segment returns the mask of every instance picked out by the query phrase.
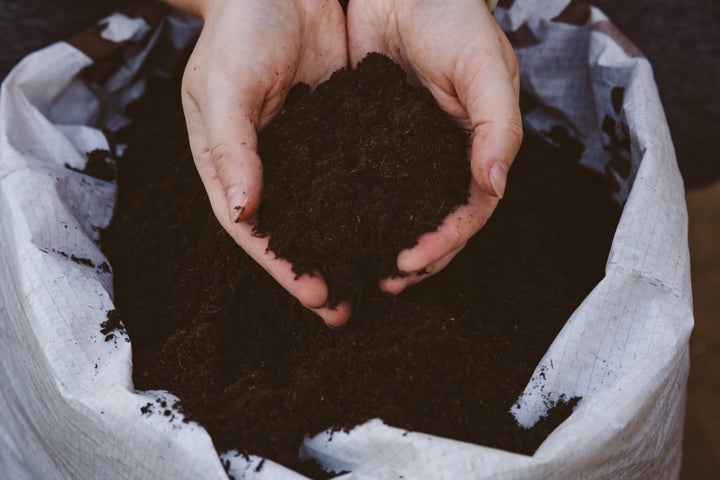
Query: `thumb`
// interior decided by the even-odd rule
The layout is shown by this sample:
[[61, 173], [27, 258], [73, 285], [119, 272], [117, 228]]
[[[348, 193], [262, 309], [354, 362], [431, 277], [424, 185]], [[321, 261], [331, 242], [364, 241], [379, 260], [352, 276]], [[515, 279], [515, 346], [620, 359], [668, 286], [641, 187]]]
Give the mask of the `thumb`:
[[[263, 181], [263, 168], [257, 152], [257, 127], [258, 117], [264, 95], [241, 89], [229, 82], [220, 82], [208, 86], [202, 107], [190, 99], [195, 104], [186, 109], [188, 132], [193, 151], [197, 152], [196, 159], [198, 171], [218, 178], [223, 188], [230, 222], [236, 223], [247, 219], [255, 213], [260, 203]], [[191, 131], [190, 123], [202, 125], [195, 131]], [[191, 120], [193, 109], [195, 118]]]
[[508, 173], [511, 165], [518, 151], [522, 138], [522, 125], [518, 117], [500, 119], [500, 118], [482, 122], [473, 127], [471, 153], [471, 166], [473, 179], [484, 192], [494, 197], [503, 198], [505, 192]]
[[493, 62], [489, 62], [484, 66], [482, 75], [474, 75], [470, 84], [465, 91], [465, 98], [460, 100], [466, 107], [472, 130], [470, 155], [473, 178], [483, 192], [501, 199], [504, 194], [508, 172], [521, 144], [523, 134], [521, 114], [519, 107], [517, 69], [514, 74], [499, 57]]

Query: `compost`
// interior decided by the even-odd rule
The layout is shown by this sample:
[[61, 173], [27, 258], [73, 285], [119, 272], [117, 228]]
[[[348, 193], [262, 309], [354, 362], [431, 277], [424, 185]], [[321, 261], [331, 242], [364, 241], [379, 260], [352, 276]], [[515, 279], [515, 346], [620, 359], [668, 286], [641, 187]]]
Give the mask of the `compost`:
[[[215, 220], [190, 155], [180, 102], [178, 77], [152, 81], [144, 98], [130, 108], [133, 125], [118, 138], [128, 145], [118, 167], [119, 194], [114, 218], [100, 240], [114, 271], [115, 310], [112, 321], [122, 320], [133, 344], [133, 377], [136, 389], [167, 389], [181, 399], [176, 408], [208, 430], [218, 451], [234, 449], [266, 457], [296, 469], [305, 469], [296, 456], [304, 435], [332, 428], [351, 428], [374, 417], [399, 428], [530, 454], [571, 411], [573, 403], [555, 411], [532, 430], [519, 428], [509, 410], [531, 377], [538, 362], [570, 315], [601, 277], [620, 209], [611, 202], [606, 179], [577, 165], [579, 149], [563, 150], [528, 136], [510, 173], [506, 194], [490, 221], [444, 271], [391, 298], [365, 282], [349, 294], [354, 303], [353, 317], [343, 329], [330, 329], [289, 295], [233, 242]], [[411, 97], [391, 90], [404, 82], [376, 80], [386, 75], [398, 75], [398, 70], [380, 60], [361, 70], [384, 98]], [[330, 116], [349, 105], [358, 110], [347, 121], [363, 116], [363, 102], [348, 101], [338, 94], [310, 110], [315, 117]], [[389, 167], [394, 176], [399, 168], [432, 172], [434, 157], [422, 152], [427, 146], [417, 142], [411, 161]], [[302, 124], [302, 112], [292, 113], [293, 105], [311, 104], [317, 97], [301, 86], [283, 114]], [[401, 143], [405, 130], [387, 127], [373, 132], [381, 146]], [[340, 136], [355, 138], [356, 124], [335, 122], [338, 135], [324, 147], [335, 152]], [[307, 164], [288, 159], [282, 167], [288, 176], [305, 178]], [[301, 130], [281, 136], [289, 148], [298, 149], [309, 136]], [[423, 187], [403, 190], [412, 205], [422, 205], [429, 191]], [[308, 234], [300, 209], [294, 227], [296, 236]], [[467, 185], [451, 193], [448, 209], [467, 194]], [[265, 185], [269, 192], [276, 179], [273, 167], [265, 170]], [[372, 205], [367, 212], [393, 211], [394, 203]], [[324, 175], [317, 178], [331, 191], [339, 179]], [[339, 229], [353, 230], [339, 217], [326, 220]], [[282, 235], [280, 226], [261, 230], [271, 238]], [[360, 192], [367, 204], [375, 200], [374, 194]], [[335, 76], [343, 82], [353, 77], [346, 71]], [[352, 153], [347, 159], [363, 160], [362, 154]], [[307, 268], [321, 271], [322, 261]], [[322, 141], [312, 149], [323, 150]]]
[[312, 93], [308, 86], [296, 86], [286, 101], [286, 108], [259, 137], [259, 152], [267, 179], [257, 218], [256, 233], [269, 236], [269, 248], [278, 256], [290, 261], [296, 274], [319, 273], [328, 283], [330, 307], [342, 300], [355, 300], [368, 288], [374, 288], [380, 278], [398, 274], [396, 266], [398, 252], [415, 245], [420, 234], [434, 230], [451, 211], [467, 201], [471, 172], [465, 153], [468, 136], [438, 108], [428, 90], [409, 86], [404, 72], [388, 58], [379, 54], [369, 54], [356, 68], [338, 71]]

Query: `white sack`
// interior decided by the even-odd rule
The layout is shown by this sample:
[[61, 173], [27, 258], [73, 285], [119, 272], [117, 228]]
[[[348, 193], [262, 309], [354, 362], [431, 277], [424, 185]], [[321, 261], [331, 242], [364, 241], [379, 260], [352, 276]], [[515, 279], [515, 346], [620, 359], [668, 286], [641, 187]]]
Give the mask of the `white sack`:
[[[531, 457], [393, 428], [375, 419], [346, 434], [335, 432], [330, 443], [324, 433], [305, 441], [300, 455], [314, 457], [347, 479], [616, 478], [675, 478], [679, 475], [686, 381], [689, 368], [688, 339], [693, 325], [683, 186], [649, 62], [595, 9], [568, 0], [504, 0], [494, 15], [514, 44], [520, 62], [526, 127], [557, 144], [579, 139], [584, 147], [581, 163], [605, 174], [615, 187], [615, 199], [625, 205], [603, 279], [579, 307], [550, 348], [512, 411], [522, 426], [532, 426], [562, 395], [584, 397], [574, 412]], [[101, 129], [114, 130], [126, 123], [121, 109], [144, 90], [143, 72], [168, 70], [197, 32], [198, 24], [182, 15], [164, 15], [152, 6], [139, 16], [113, 15], [92, 32], [30, 55], [4, 80], [0, 98], [0, 479], [45, 478], [226, 478], [225, 471], [205, 429], [160, 415], [140, 415], [141, 406], [174, 397], [164, 392], [137, 392], [132, 387], [130, 342], [122, 335], [106, 343], [99, 327], [112, 307], [112, 276], [101, 267], [106, 260], [96, 243], [98, 231], [110, 221], [116, 186], [64, 168], [83, 168], [89, 150], [110, 147]], [[256, 472], [260, 459], [226, 451], [221, 456], [235, 478], [304, 478], [268, 461]], [[90, 266], [71, 260], [88, 259]]]

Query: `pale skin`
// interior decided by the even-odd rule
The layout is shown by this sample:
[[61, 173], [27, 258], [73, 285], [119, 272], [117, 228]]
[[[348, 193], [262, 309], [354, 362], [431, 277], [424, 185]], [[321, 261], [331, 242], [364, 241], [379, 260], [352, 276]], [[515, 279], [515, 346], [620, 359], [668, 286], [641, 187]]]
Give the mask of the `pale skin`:
[[257, 131], [267, 125], [280, 110], [290, 86], [301, 81], [315, 87], [336, 70], [350, 64], [354, 66], [369, 52], [383, 52], [401, 65], [412, 80], [428, 88], [441, 108], [470, 133], [468, 152], [473, 178], [468, 203], [452, 212], [435, 231], [421, 236], [416, 247], [400, 252], [397, 262], [399, 270], [409, 275], [381, 280], [380, 287], [393, 295], [443, 269], [485, 223], [504, 194], [507, 173], [522, 141], [522, 127], [518, 102], [519, 81], [517, 62], [511, 47], [483, 0], [350, 0], [347, 19], [336, 0], [164, 0], [203, 19], [203, 30], [183, 76], [182, 97], [192, 154], [217, 219], [234, 240], [290, 293], [332, 327], [340, 326], [350, 318], [351, 306], [344, 301], [334, 309], [327, 308], [327, 286], [321, 277], [307, 274], [296, 278], [290, 263], [267, 251], [268, 239], [254, 236], [252, 223], [262, 194], [262, 163], [257, 153]]

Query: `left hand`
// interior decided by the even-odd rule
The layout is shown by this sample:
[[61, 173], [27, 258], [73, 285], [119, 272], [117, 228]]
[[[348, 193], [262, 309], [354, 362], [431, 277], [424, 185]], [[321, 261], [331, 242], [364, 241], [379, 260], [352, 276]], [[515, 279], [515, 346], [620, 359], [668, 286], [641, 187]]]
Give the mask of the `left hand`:
[[483, 0], [351, 0], [347, 11], [348, 45], [351, 64], [355, 66], [369, 52], [381, 52], [401, 65], [411, 78], [430, 90], [440, 107], [470, 134], [469, 156], [473, 179], [470, 188], [468, 202], [448, 215], [436, 231], [423, 234], [415, 247], [401, 251], [396, 264], [401, 272], [415, 275], [383, 279], [380, 286], [383, 290], [395, 294], [444, 268], [486, 222], [503, 196], [508, 172], [522, 140], [522, 124], [519, 107], [519, 77], [517, 61], [511, 46]]

